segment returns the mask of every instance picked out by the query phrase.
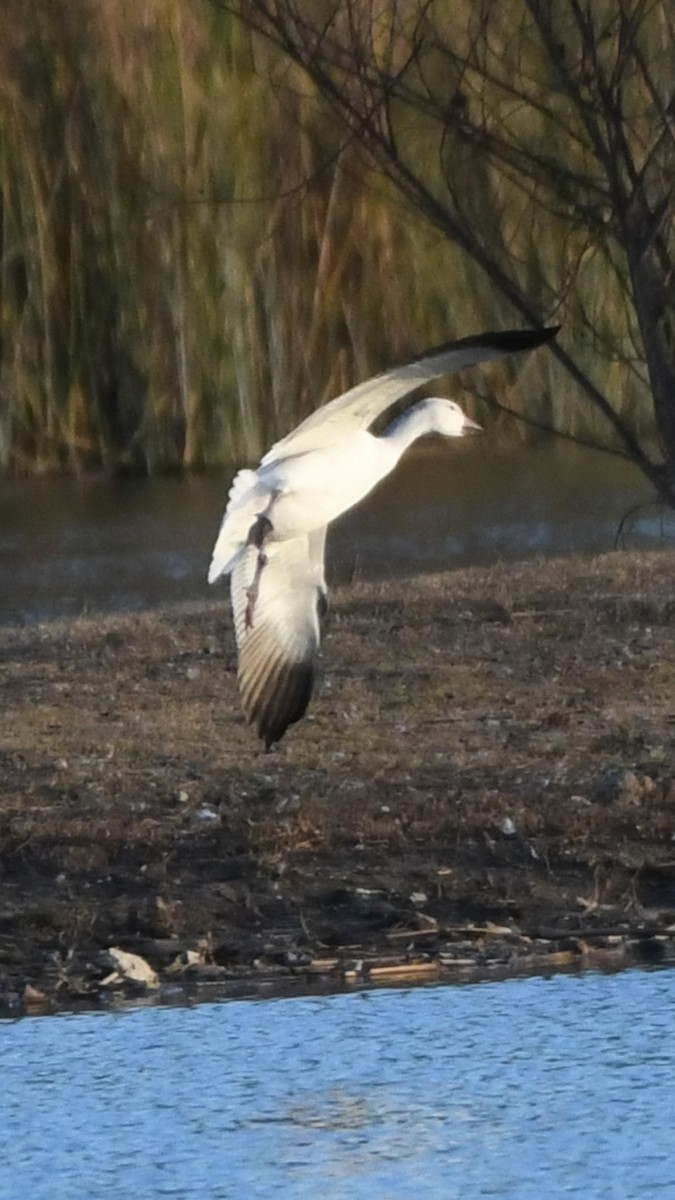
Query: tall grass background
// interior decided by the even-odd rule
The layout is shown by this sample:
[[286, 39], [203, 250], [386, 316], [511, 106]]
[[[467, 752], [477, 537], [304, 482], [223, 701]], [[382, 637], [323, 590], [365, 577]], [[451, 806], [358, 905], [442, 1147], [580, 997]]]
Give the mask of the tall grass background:
[[[5, 0], [0, 15], [0, 470], [20, 472], [54, 468], [182, 469], [251, 458], [310, 409], [370, 373], [435, 343], [488, 328], [522, 323], [466, 257], [400, 201], [394, 191], [366, 162], [306, 78], [233, 18], [202, 0]], [[542, 314], [601, 331], [578, 348], [584, 364], [617, 405], [650, 417], [646, 385], [634, 362], [635, 333], [620, 266], [611, 274], [599, 249], [575, 243], [558, 222], [534, 217], [526, 196], [508, 181], [457, 159], [457, 173], [472, 181], [467, 200], [483, 228], [512, 253]], [[538, 355], [517, 372], [507, 363], [483, 374], [484, 386], [507, 404], [586, 437], [606, 435], [547, 354]], [[421, 120], [419, 127], [401, 127], [400, 136], [436, 158], [442, 186], [443, 150]], [[607, 348], [623, 340], [627, 353], [602, 352], [602, 328], [613, 325]], [[468, 20], [471, 7], [467, 0], [454, 8], [456, 21]], [[555, 297], [564, 296], [565, 312], [551, 312]]]

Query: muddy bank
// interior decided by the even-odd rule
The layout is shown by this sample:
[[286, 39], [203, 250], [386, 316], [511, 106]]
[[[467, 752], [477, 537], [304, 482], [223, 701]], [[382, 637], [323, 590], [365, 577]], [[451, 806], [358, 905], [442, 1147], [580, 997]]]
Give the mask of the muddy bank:
[[0, 746], [0, 1000], [3, 1012], [90, 1002], [145, 989], [116, 970], [111, 947], [142, 956], [165, 991], [207, 983], [226, 991], [300, 979], [305, 984], [444, 978], [578, 963], [611, 966], [673, 958], [675, 924], [675, 554], [650, 552], [474, 568], [396, 584], [356, 585], [333, 591], [318, 690], [308, 719], [292, 729], [277, 750], [265, 755], [239, 714], [229, 613], [225, 601], [129, 616], [93, 617], [0, 631], [3, 713]]

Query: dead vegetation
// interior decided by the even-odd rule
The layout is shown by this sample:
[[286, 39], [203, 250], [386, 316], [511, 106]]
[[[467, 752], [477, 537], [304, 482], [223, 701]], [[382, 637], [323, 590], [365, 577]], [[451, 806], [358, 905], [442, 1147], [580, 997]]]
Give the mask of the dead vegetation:
[[108, 988], [139, 986], [108, 973], [111, 947], [145, 956], [165, 984], [213, 981], [220, 987], [299, 974], [341, 981], [400, 978], [402, 969], [427, 979], [482, 969], [509, 970], [569, 961], [626, 963], [638, 953], [657, 961], [669, 955], [675, 927], [675, 557], [665, 552], [495, 565], [399, 583], [351, 586], [335, 592], [324, 649], [323, 679], [306, 721], [292, 729], [278, 750], [265, 755], [241, 718], [235, 690], [234, 655], [226, 602], [134, 615], [92, 617], [0, 631], [0, 664], [4, 709], [0, 755], [0, 994], [5, 1011], [25, 1004], [90, 1002]]

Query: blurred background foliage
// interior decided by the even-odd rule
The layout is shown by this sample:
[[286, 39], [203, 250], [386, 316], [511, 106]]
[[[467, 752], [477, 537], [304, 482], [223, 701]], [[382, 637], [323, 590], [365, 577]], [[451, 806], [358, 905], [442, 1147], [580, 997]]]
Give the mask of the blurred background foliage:
[[[0, 17], [0, 470], [19, 472], [57, 468], [182, 469], [255, 458], [275, 435], [351, 383], [438, 342], [488, 329], [528, 323], [472, 255], [403, 189], [299, 57], [255, 27], [261, 14], [205, 0], [5, 0]], [[528, 25], [514, 31], [513, 18], [531, 5], [500, 0], [488, 30], [481, 3], [425, 4], [425, 56], [419, 55], [420, 5], [349, 3], [379, 78], [392, 69], [410, 91], [388, 95], [385, 117], [409, 168], [423, 173], [431, 195], [447, 195], [514, 274], [536, 320], [559, 321], [582, 369], [643, 438], [654, 437], [654, 417], [627, 259], [601, 231], [606, 200], [590, 137], [579, 137], [572, 102], [559, 99], [553, 125], [544, 103], [536, 120], [521, 94], [561, 97], [559, 82]], [[546, 353], [482, 372], [479, 395], [454, 380], [447, 389], [485, 420], [484, 404], [498, 394], [501, 403], [576, 437], [612, 444], [612, 426], [580, 396], [578, 382]], [[666, 110], [643, 87], [630, 93], [631, 137], [648, 145]], [[365, 114], [377, 89], [367, 71], [341, 62], [339, 86]], [[672, 63], [672, 27], [652, 20], [646, 34], [659, 81]], [[544, 169], [527, 181], [514, 146]], [[506, 437], [523, 436], [523, 426], [496, 414]], [[499, 137], [499, 153], [482, 154], [477, 119], [485, 139]], [[327, 7], [318, 0], [299, 6], [318, 19]]]

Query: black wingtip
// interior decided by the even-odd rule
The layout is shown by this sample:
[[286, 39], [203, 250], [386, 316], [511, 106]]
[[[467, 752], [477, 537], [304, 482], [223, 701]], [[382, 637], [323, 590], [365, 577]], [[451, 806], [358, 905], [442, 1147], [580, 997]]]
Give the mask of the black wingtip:
[[264, 743], [267, 751], [275, 743], [281, 740], [289, 726], [300, 720], [305, 714], [312, 694], [314, 678], [313, 663], [300, 662], [287, 665], [270, 687], [260, 695], [247, 714], [250, 722], [256, 726], [258, 735]]
[[[444, 343], [425, 351], [418, 361], [423, 364], [428, 360], [449, 351], [495, 350], [500, 357], [534, 349], [552, 340], [560, 330], [560, 325], [532, 329], [516, 329], [500, 331], [489, 331]], [[480, 355], [476, 361], [490, 356]]]
[[[490, 346], [506, 353], [515, 353], [535, 348], [553, 339], [562, 327], [557, 325], [537, 329], [511, 330], [495, 333], [488, 336]], [[481, 342], [481, 337], [474, 339], [467, 339], [467, 341]]]

